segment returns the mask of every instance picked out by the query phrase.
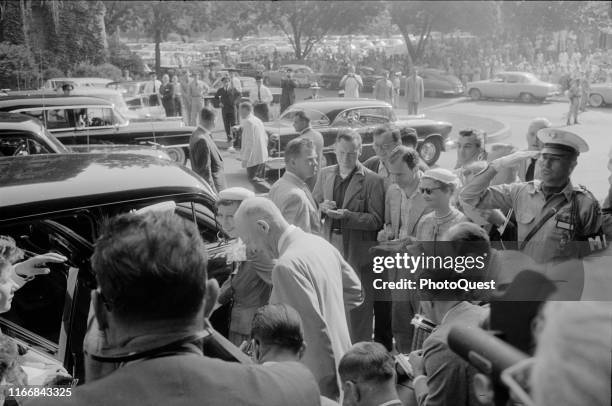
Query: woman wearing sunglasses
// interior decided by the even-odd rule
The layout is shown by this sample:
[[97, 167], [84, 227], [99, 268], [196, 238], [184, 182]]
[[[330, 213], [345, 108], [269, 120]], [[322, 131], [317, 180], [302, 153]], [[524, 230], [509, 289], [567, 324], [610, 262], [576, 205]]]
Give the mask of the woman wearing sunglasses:
[[434, 211], [421, 218], [417, 227], [416, 236], [417, 241], [438, 241], [443, 234], [454, 225], [462, 222], [469, 221], [467, 217], [456, 208], [451, 205], [451, 201], [459, 182], [457, 176], [452, 172], [448, 170], [440, 168], [427, 170], [422, 176], [419, 186], [419, 190], [422, 195], [427, 207]]

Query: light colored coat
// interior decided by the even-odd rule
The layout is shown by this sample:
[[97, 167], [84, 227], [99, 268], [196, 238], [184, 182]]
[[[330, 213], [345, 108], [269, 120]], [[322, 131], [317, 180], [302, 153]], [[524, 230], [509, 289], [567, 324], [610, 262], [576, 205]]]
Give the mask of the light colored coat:
[[407, 97], [407, 101], [410, 102], [420, 103], [424, 98], [424, 86], [423, 79], [417, 75], [416, 78], [409, 76], [406, 81], [405, 93]]
[[345, 310], [358, 306], [362, 301], [360, 280], [356, 273], [333, 246], [322, 238], [294, 228], [279, 245], [279, 257], [272, 273], [272, 290], [270, 303], [284, 303], [294, 307], [301, 316], [304, 328], [304, 336], [307, 347], [302, 361], [313, 373], [319, 385], [322, 395], [334, 399], [338, 397], [340, 385], [337, 369], [342, 356], [347, 352], [351, 345]]
[[301, 228], [304, 231], [318, 234], [321, 229], [321, 220], [319, 211], [317, 205], [307, 184], [293, 173], [286, 171], [282, 177], [274, 183], [269, 192], [268, 196], [275, 204], [289, 223]]
[[268, 160], [268, 152], [267, 148], [268, 140], [267, 134], [264, 127], [263, 122], [252, 114], [249, 115], [249, 116], [241, 121], [242, 131], [242, 140], [241, 153], [242, 167], [246, 168], [258, 165], [264, 163]]

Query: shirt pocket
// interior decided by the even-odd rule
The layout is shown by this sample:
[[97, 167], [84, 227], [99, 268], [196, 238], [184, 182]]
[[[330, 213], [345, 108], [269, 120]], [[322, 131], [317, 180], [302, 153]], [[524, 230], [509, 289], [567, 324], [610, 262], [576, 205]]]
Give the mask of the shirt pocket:
[[522, 242], [533, 227], [535, 223], [535, 215], [529, 211], [525, 212], [517, 213], [516, 217], [518, 229], [518, 240]]

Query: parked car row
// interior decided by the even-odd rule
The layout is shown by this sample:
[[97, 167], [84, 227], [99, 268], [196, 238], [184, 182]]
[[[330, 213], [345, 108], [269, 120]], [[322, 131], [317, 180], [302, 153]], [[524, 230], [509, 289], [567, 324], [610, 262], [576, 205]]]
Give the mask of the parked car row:
[[180, 121], [164, 121], [132, 122], [124, 117], [115, 107], [113, 103], [103, 99], [91, 97], [69, 96], [50, 96], [44, 97], [28, 96], [10, 97], [0, 98], [0, 111], [26, 114], [40, 120], [51, 134], [55, 135], [60, 142], [65, 145], [120, 144], [145, 144], [152, 143], [164, 146], [164, 150], [170, 157], [174, 161], [184, 164], [188, 158], [189, 150], [189, 137], [196, 128], [186, 126]]
[[519, 100], [526, 103], [537, 102], [542, 102], [550, 97], [560, 94], [561, 90], [559, 85], [545, 82], [540, 80], [533, 74], [524, 72], [500, 72], [490, 79], [467, 83], [467, 93], [473, 101], [487, 98], [494, 99], [508, 99]]

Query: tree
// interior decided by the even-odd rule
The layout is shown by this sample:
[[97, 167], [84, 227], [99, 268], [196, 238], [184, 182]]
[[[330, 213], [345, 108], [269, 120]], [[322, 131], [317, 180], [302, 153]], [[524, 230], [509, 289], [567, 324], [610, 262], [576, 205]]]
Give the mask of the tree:
[[105, 28], [108, 35], [113, 35], [124, 29], [128, 28], [135, 20], [134, 9], [134, 3], [126, 1], [103, 1], [105, 8], [104, 18]]
[[3, 63], [0, 63], [0, 87], [16, 89], [27, 89], [35, 85], [38, 76], [36, 64], [29, 49], [24, 45], [17, 45], [6, 42], [0, 42], [0, 59]]
[[281, 30], [288, 38], [294, 50], [296, 59], [301, 60], [305, 59], [312, 50], [314, 46], [322, 40], [325, 35], [332, 31], [339, 34], [349, 34], [358, 30], [369, 21], [377, 16], [382, 9], [384, 3], [376, 1], [367, 1], [343, 2], [331, 1], [327, 2], [319, 1], [281, 1], [261, 3], [258, 6], [260, 19], [268, 21], [275, 27]]
[[256, 1], [219, 1], [214, 3], [213, 12], [216, 20], [223, 23], [231, 32], [233, 37], [239, 40], [248, 35], [257, 33], [261, 25], [261, 22], [266, 20], [262, 20], [260, 15], [261, 3]]
[[0, 4], [0, 41], [6, 41], [12, 44], [19, 45], [26, 45], [26, 33], [25, 29], [26, 25], [26, 8], [23, 1], [11, 1], [3, 0]]
[[155, 44], [155, 71], [160, 74], [160, 66], [161, 54], [160, 45], [172, 31], [184, 35], [190, 32], [199, 32], [206, 28], [212, 28], [215, 23], [215, 19], [211, 12], [213, 6], [208, 2], [159, 1], [136, 1], [131, 3], [134, 7], [133, 11], [139, 24], [146, 33], [152, 37]]
[[[408, 52], [410, 65], [419, 63], [431, 34], [433, 30], [444, 32], [448, 32], [458, 29], [464, 29], [476, 34], [484, 34], [489, 32], [497, 25], [499, 15], [497, 2], [483, 1], [467, 1], [463, 2], [445, 1], [388, 1], [387, 5], [391, 18], [392, 23], [398, 27], [404, 39]], [[474, 24], [475, 20], [479, 24]]]

